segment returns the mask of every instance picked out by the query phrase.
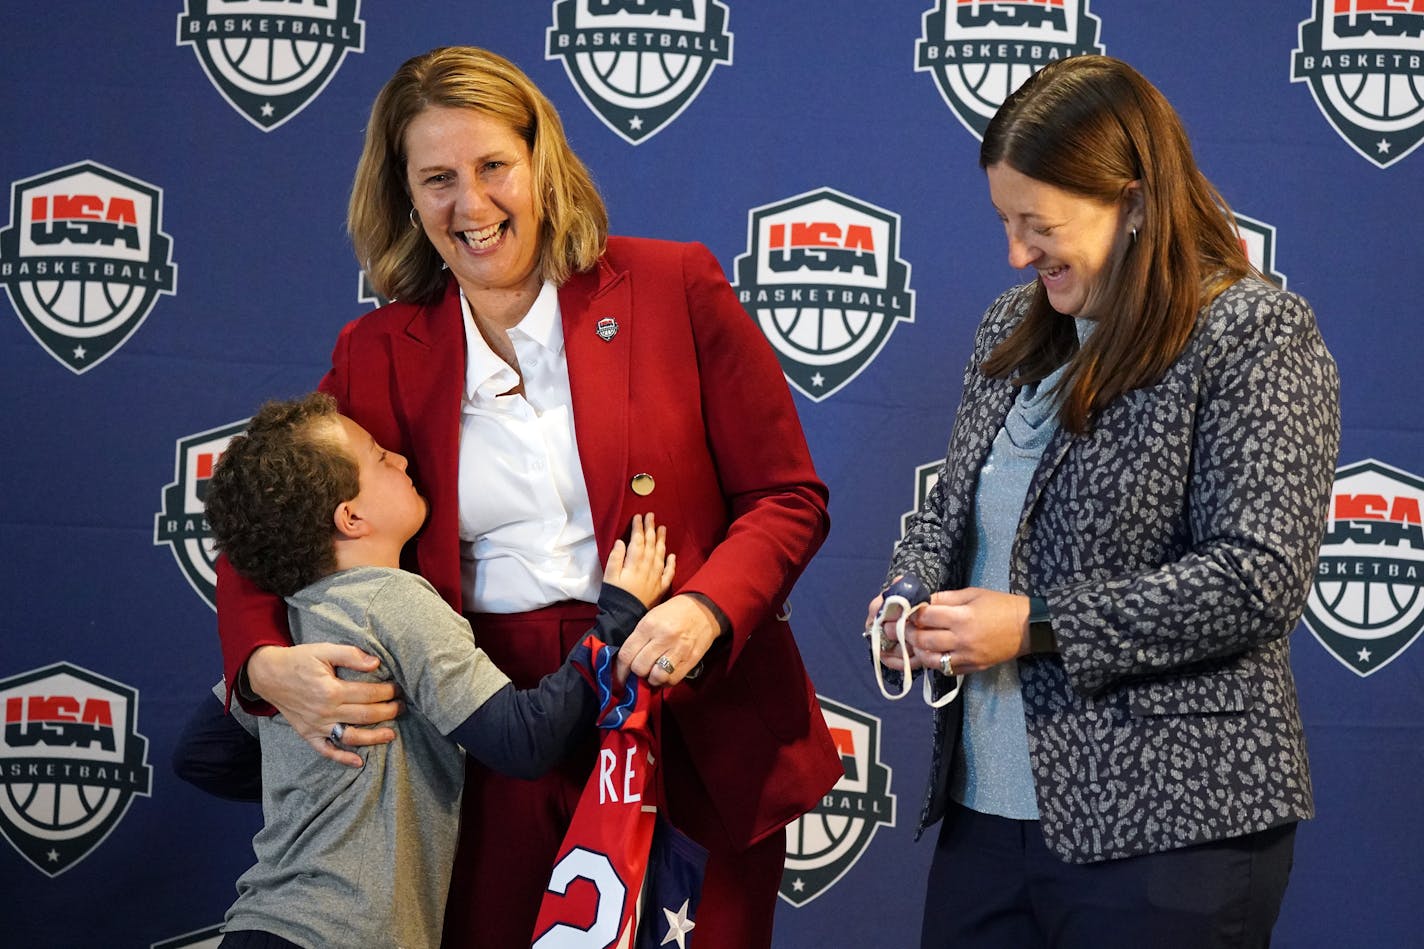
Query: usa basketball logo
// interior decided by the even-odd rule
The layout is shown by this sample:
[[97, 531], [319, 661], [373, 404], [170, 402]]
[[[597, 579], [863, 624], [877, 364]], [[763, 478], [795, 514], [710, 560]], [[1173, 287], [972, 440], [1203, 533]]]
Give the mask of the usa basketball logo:
[[1250, 262], [1264, 275], [1279, 287], [1285, 290], [1287, 283], [1287, 277], [1275, 269], [1276, 230], [1274, 226], [1238, 213], [1232, 213], [1241, 247], [1246, 253]]
[[174, 294], [178, 269], [171, 259], [172, 239], [162, 232], [162, 190], [93, 161], [83, 161], [12, 183], [10, 226], [0, 231], [0, 278], [23, 325], [48, 353], [77, 375], [93, 368], [117, 350], [145, 321], [160, 294]]
[[192, 46], [208, 79], [234, 109], [262, 131], [271, 131], [295, 116], [321, 93], [334, 76], [348, 52], [363, 52], [364, 23], [358, 18], [360, 0], [188, 0], [177, 22], [177, 44]]
[[138, 693], [129, 687], [69, 663], [61, 663], [0, 680], [0, 709], [4, 719], [0, 745], [0, 831], [26, 860], [49, 877], [57, 876], [84, 858], [108, 836], [127, 811], [134, 796], [150, 796], [152, 774], [146, 759], [148, 740], [136, 731]]
[[1322, 545], [1315, 580], [1308, 596], [1304, 619], [1308, 628], [1335, 658], [1363, 678], [1377, 671], [1398, 657], [1424, 631], [1424, 520], [1424, 479], [1372, 459], [1337, 469], [1326, 532]]
[[167, 544], [191, 586], [211, 607], [216, 608], [216, 553], [204, 509], [207, 488], [214, 466], [231, 439], [243, 433], [249, 419], [181, 438], [176, 444], [175, 480], [162, 491], [162, 508], [155, 518], [154, 545]]
[[780, 893], [781, 898], [799, 908], [826, 892], [859, 860], [880, 826], [894, 826], [896, 797], [890, 792], [891, 769], [880, 760], [881, 719], [818, 695], [819, 704], [840, 756], [845, 774], [817, 806], [787, 827], [787, 855]]
[[914, 291], [909, 288], [910, 265], [899, 257], [900, 216], [827, 187], [757, 208], [749, 212], [748, 253], [737, 258], [735, 266], [738, 298], [772, 343], [790, 385], [815, 402], [830, 397], [857, 376], [883, 348], [897, 322], [913, 322]]
[[728, 8], [716, 0], [561, 0], [554, 4], [554, 25], [547, 30], [546, 59], [560, 59], [585, 104], [615, 133], [634, 146], [648, 139], [672, 122], [700, 94], [714, 66], [732, 62], [732, 36], [726, 29]]
[[1307, 82], [1318, 108], [1341, 137], [1362, 156], [1384, 169], [1412, 152], [1424, 138], [1424, 0], [1317, 0], [1314, 17], [1299, 24], [1299, 48], [1293, 51], [1291, 82]]
[[1000, 3], [977, 0], [940, 0], [936, 6], [922, 15], [922, 38], [917, 42], [915, 70], [931, 72], [945, 101], [966, 128], [981, 141], [988, 123], [1005, 99], [1039, 69], [1053, 61], [1081, 54], [1105, 52], [1098, 42], [1100, 19], [1088, 11], [1088, 0], [1006, 0]]

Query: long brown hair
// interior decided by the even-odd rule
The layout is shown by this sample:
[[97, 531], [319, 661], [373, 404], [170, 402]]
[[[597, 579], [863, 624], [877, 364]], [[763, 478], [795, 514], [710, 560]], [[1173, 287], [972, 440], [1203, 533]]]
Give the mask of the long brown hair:
[[388, 298], [420, 302], [436, 300], [446, 286], [441, 258], [410, 217], [404, 136], [412, 119], [432, 106], [474, 109], [504, 121], [524, 140], [531, 153], [534, 211], [542, 223], [539, 268], [541, 277], [561, 285], [571, 274], [592, 268], [605, 248], [608, 231], [607, 211], [588, 171], [569, 146], [560, 119], [552, 104], [523, 72], [505, 58], [475, 47], [441, 47], [406, 61], [382, 89], [374, 102], [348, 208], [348, 229], [359, 261], [377, 291]]
[[1196, 165], [1182, 121], [1160, 91], [1126, 63], [1106, 56], [1070, 56], [1042, 68], [1006, 99], [986, 129], [980, 153], [981, 169], [1002, 163], [1027, 176], [1079, 196], [1108, 204], [1123, 200], [1131, 183], [1141, 183], [1143, 224], [1109, 272], [1095, 331], [1079, 349], [1072, 321], [1055, 311], [1040, 280], [1024, 319], [983, 364], [984, 375], [1024, 383], [1042, 379], [1067, 360], [1069, 365], [1061, 382], [1060, 424], [1077, 434], [1087, 430], [1091, 416], [1124, 393], [1156, 382], [1186, 347], [1201, 308], [1232, 283], [1255, 271], [1240, 242], [1225, 201]]

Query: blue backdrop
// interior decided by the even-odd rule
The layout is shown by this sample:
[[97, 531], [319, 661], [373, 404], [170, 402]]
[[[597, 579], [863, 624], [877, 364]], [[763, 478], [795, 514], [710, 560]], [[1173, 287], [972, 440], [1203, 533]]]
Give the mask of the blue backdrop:
[[821, 474], [831, 487], [833, 532], [795, 592], [793, 622], [849, 773], [819, 810], [792, 827], [777, 946], [909, 946], [916, 937], [929, 844], [910, 841], [926, 774], [929, 714], [917, 699], [892, 706], [876, 692], [858, 630], [893, 543], [944, 448], [974, 325], [995, 294], [1016, 281], [976, 160], [979, 129], [1010, 88], [1051, 58], [1094, 50], [1125, 58], [1158, 84], [1185, 117], [1200, 163], [1238, 212], [1243, 238], [1262, 267], [1312, 302], [1343, 377], [1344, 435], [1332, 519], [1309, 612], [1293, 643], [1320, 815], [1301, 829], [1278, 945], [1415, 947], [1424, 937], [1424, 755], [1424, 599], [1418, 595], [1424, 560], [1424, 449], [1415, 384], [1423, 349], [1417, 256], [1424, 234], [1424, 3], [1419, 0], [1272, 0], [1212, 4], [1140, 0], [887, 0], [585, 0], [498, 2], [261, 0], [9, 2], [0, 7], [0, 182], [10, 189], [0, 233], [0, 430], [7, 455], [0, 467], [0, 710], [0, 943], [22, 947], [208, 945], [248, 862], [259, 810], [210, 798], [175, 780], [166, 764], [181, 721], [220, 670], [200, 493], [211, 460], [264, 398], [305, 392], [321, 377], [339, 326], [371, 306], [343, 231], [347, 193], [372, 97], [402, 60], [439, 44], [482, 44], [518, 62], [552, 98], [609, 203], [614, 232], [707, 243], [781, 354]]

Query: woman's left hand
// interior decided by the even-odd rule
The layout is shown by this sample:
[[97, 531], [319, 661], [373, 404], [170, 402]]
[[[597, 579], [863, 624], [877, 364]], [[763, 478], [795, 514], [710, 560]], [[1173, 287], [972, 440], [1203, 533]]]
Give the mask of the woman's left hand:
[[619, 671], [645, 677], [654, 687], [676, 684], [695, 668], [721, 632], [720, 626], [710, 607], [699, 598], [688, 594], [679, 594], [649, 610], [621, 647], [618, 657]]
[[929, 604], [914, 614], [906, 636], [920, 661], [926, 668], [939, 668], [941, 655], [950, 654], [953, 671], [958, 674], [981, 671], [1028, 652], [1029, 597], [972, 587], [934, 593]]

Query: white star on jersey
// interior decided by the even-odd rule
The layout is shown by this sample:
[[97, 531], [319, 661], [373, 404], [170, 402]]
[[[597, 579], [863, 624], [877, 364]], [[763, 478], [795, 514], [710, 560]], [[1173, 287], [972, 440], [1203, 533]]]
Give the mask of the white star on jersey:
[[690, 900], [684, 900], [680, 909], [675, 913], [669, 908], [664, 907], [663, 911], [667, 917], [669, 928], [668, 932], [659, 945], [666, 945], [675, 940], [679, 949], [685, 949], [685, 935], [695, 928], [696, 923], [687, 918]]

